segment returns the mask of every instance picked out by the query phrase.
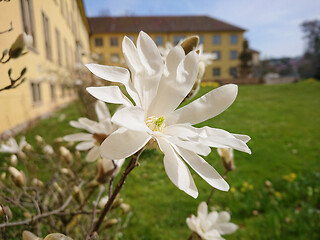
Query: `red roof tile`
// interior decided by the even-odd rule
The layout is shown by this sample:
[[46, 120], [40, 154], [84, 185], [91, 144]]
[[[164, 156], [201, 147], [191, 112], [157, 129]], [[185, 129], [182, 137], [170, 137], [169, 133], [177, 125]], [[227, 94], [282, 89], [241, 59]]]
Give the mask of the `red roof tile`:
[[207, 32], [230, 31], [245, 31], [245, 29], [241, 28], [219, 20], [206, 16], [136, 16], [129, 16], [127, 17], [98, 17], [88, 18], [91, 34], [102, 33], [136, 33], [142, 30], [149, 33], [154, 32]]

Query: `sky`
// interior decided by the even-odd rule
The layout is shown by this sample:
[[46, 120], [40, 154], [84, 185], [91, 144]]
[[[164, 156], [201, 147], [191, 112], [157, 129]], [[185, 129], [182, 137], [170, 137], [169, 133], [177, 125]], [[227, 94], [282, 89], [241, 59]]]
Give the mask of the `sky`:
[[320, 0], [84, 0], [87, 17], [91, 17], [105, 15], [114, 16], [135, 15], [133, 16], [186, 15], [204, 15], [216, 18], [240, 27], [247, 29], [245, 36], [249, 41], [250, 48], [260, 51], [262, 59], [277, 57], [296, 57], [303, 54], [305, 47], [305, 42], [300, 25], [304, 21], [320, 19]]

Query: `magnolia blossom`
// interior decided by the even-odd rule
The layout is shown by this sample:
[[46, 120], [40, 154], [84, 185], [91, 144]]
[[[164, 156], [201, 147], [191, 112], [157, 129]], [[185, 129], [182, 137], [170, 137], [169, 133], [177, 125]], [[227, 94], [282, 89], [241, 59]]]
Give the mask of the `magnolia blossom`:
[[2, 144], [0, 148], [0, 152], [4, 152], [17, 154], [22, 153], [23, 148], [29, 143], [26, 142], [26, 138], [23, 136], [20, 141], [18, 145], [17, 141], [13, 138], [12, 137], [8, 140], [8, 144]]
[[102, 142], [100, 152], [102, 156], [111, 159], [120, 159], [130, 156], [146, 145], [150, 141], [157, 143], [164, 155], [164, 167], [169, 178], [177, 187], [193, 197], [197, 198], [198, 192], [190, 172], [185, 162], [205, 180], [212, 186], [218, 189], [227, 191], [229, 186], [213, 167], [197, 154], [207, 156], [211, 151], [210, 147], [229, 147], [250, 153], [250, 149], [244, 143], [250, 139], [248, 136], [231, 134], [223, 130], [208, 127], [196, 128], [192, 126], [220, 114], [232, 104], [237, 94], [237, 86], [232, 84], [223, 86], [210, 92], [186, 106], [176, 109], [191, 90], [197, 77], [199, 58], [196, 52], [192, 51], [186, 55], [182, 47], [178, 45], [171, 50], [164, 63], [156, 45], [146, 33], [140, 32], [137, 41], [137, 48], [128, 37], [124, 37], [122, 47], [125, 59], [130, 71], [124, 68], [112, 66], [104, 66], [96, 64], [87, 64], [88, 69], [96, 75], [106, 80], [123, 84], [135, 105], [123, 94], [118, 86], [91, 87], [86, 89], [94, 96], [102, 101], [119, 104], [126, 106], [115, 113], [111, 121], [121, 127]]
[[102, 141], [110, 134], [115, 130], [115, 126], [111, 122], [111, 116], [106, 104], [98, 100], [95, 105], [95, 109], [99, 122], [93, 121], [87, 118], [79, 118], [78, 121], [71, 121], [70, 125], [77, 128], [84, 129], [90, 133], [78, 133], [65, 136], [64, 139], [66, 141], [80, 141], [82, 142], [75, 146], [77, 150], [82, 151], [90, 150], [86, 156], [86, 161], [91, 162], [95, 161], [100, 155], [99, 152], [99, 148]]
[[198, 208], [198, 216], [191, 215], [191, 217], [187, 218], [186, 221], [188, 226], [191, 230], [199, 235], [202, 239], [207, 240], [219, 240], [224, 239], [220, 235], [230, 234], [237, 230], [238, 226], [236, 224], [230, 223], [230, 214], [225, 211], [219, 213], [215, 211], [208, 213], [208, 207], [206, 202], [201, 202]]

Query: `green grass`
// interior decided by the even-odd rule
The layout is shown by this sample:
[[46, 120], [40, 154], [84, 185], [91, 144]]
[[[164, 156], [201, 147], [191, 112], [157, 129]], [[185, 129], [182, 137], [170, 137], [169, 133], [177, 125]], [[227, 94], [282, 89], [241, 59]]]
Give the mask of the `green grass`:
[[[320, 198], [319, 194], [320, 166], [319, 162], [320, 150], [320, 82], [302, 82], [298, 84], [262, 86], [240, 86], [238, 96], [234, 104], [222, 114], [199, 125], [200, 126], [208, 125], [212, 127], [221, 128], [234, 133], [248, 134], [252, 139], [248, 144], [252, 151], [252, 155], [239, 152], [235, 152], [235, 158], [236, 170], [228, 174], [228, 182], [235, 191], [226, 193], [216, 190], [210, 205], [232, 212], [232, 221], [241, 227], [235, 234], [223, 236], [227, 239], [320, 239]], [[211, 190], [210, 186], [196, 174], [192, 172], [199, 191], [199, 197], [195, 200], [175, 187], [166, 175], [162, 162], [163, 154], [154, 150], [145, 150], [140, 159], [141, 165], [132, 172], [128, 178], [121, 194], [126, 203], [130, 203], [133, 214], [128, 227], [124, 231], [121, 239], [130, 240], [150, 240], [187, 239], [190, 233], [184, 220], [191, 214], [195, 214], [199, 203], [206, 200]], [[53, 117], [40, 122], [26, 133], [27, 139], [32, 145], [35, 134], [42, 135], [49, 144], [55, 138], [78, 131], [68, 125], [68, 120], [79, 118], [79, 110], [73, 105], [57, 113]], [[205, 159], [223, 174], [223, 167], [214, 148], [212, 153]], [[294, 173], [298, 176], [292, 183], [282, 177]], [[200, 90], [199, 97], [212, 89], [207, 87]], [[269, 188], [265, 186], [265, 180], [269, 180], [274, 184]], [[67, 116], [63, 121], [59, 121], [59, 117], [62, 113]], [[247, 183], [253, 186], [252, 190], [245, 187]], [[257, 216], [251, 213], [256, 210]]]

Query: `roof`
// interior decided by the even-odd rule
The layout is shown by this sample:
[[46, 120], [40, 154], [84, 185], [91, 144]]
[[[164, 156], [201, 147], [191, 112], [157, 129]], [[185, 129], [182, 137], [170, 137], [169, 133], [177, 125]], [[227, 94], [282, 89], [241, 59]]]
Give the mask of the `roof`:
[[154, 32], [208, 32], [231, 31], [245, 31], [245, 29], [239, 27], [207, 16], [128, 16], [124, 17], [96, 17], [88, 18], [91, 34], [102, 33], [134, 33], [138, 32], [142, 30], [149, 33]]

